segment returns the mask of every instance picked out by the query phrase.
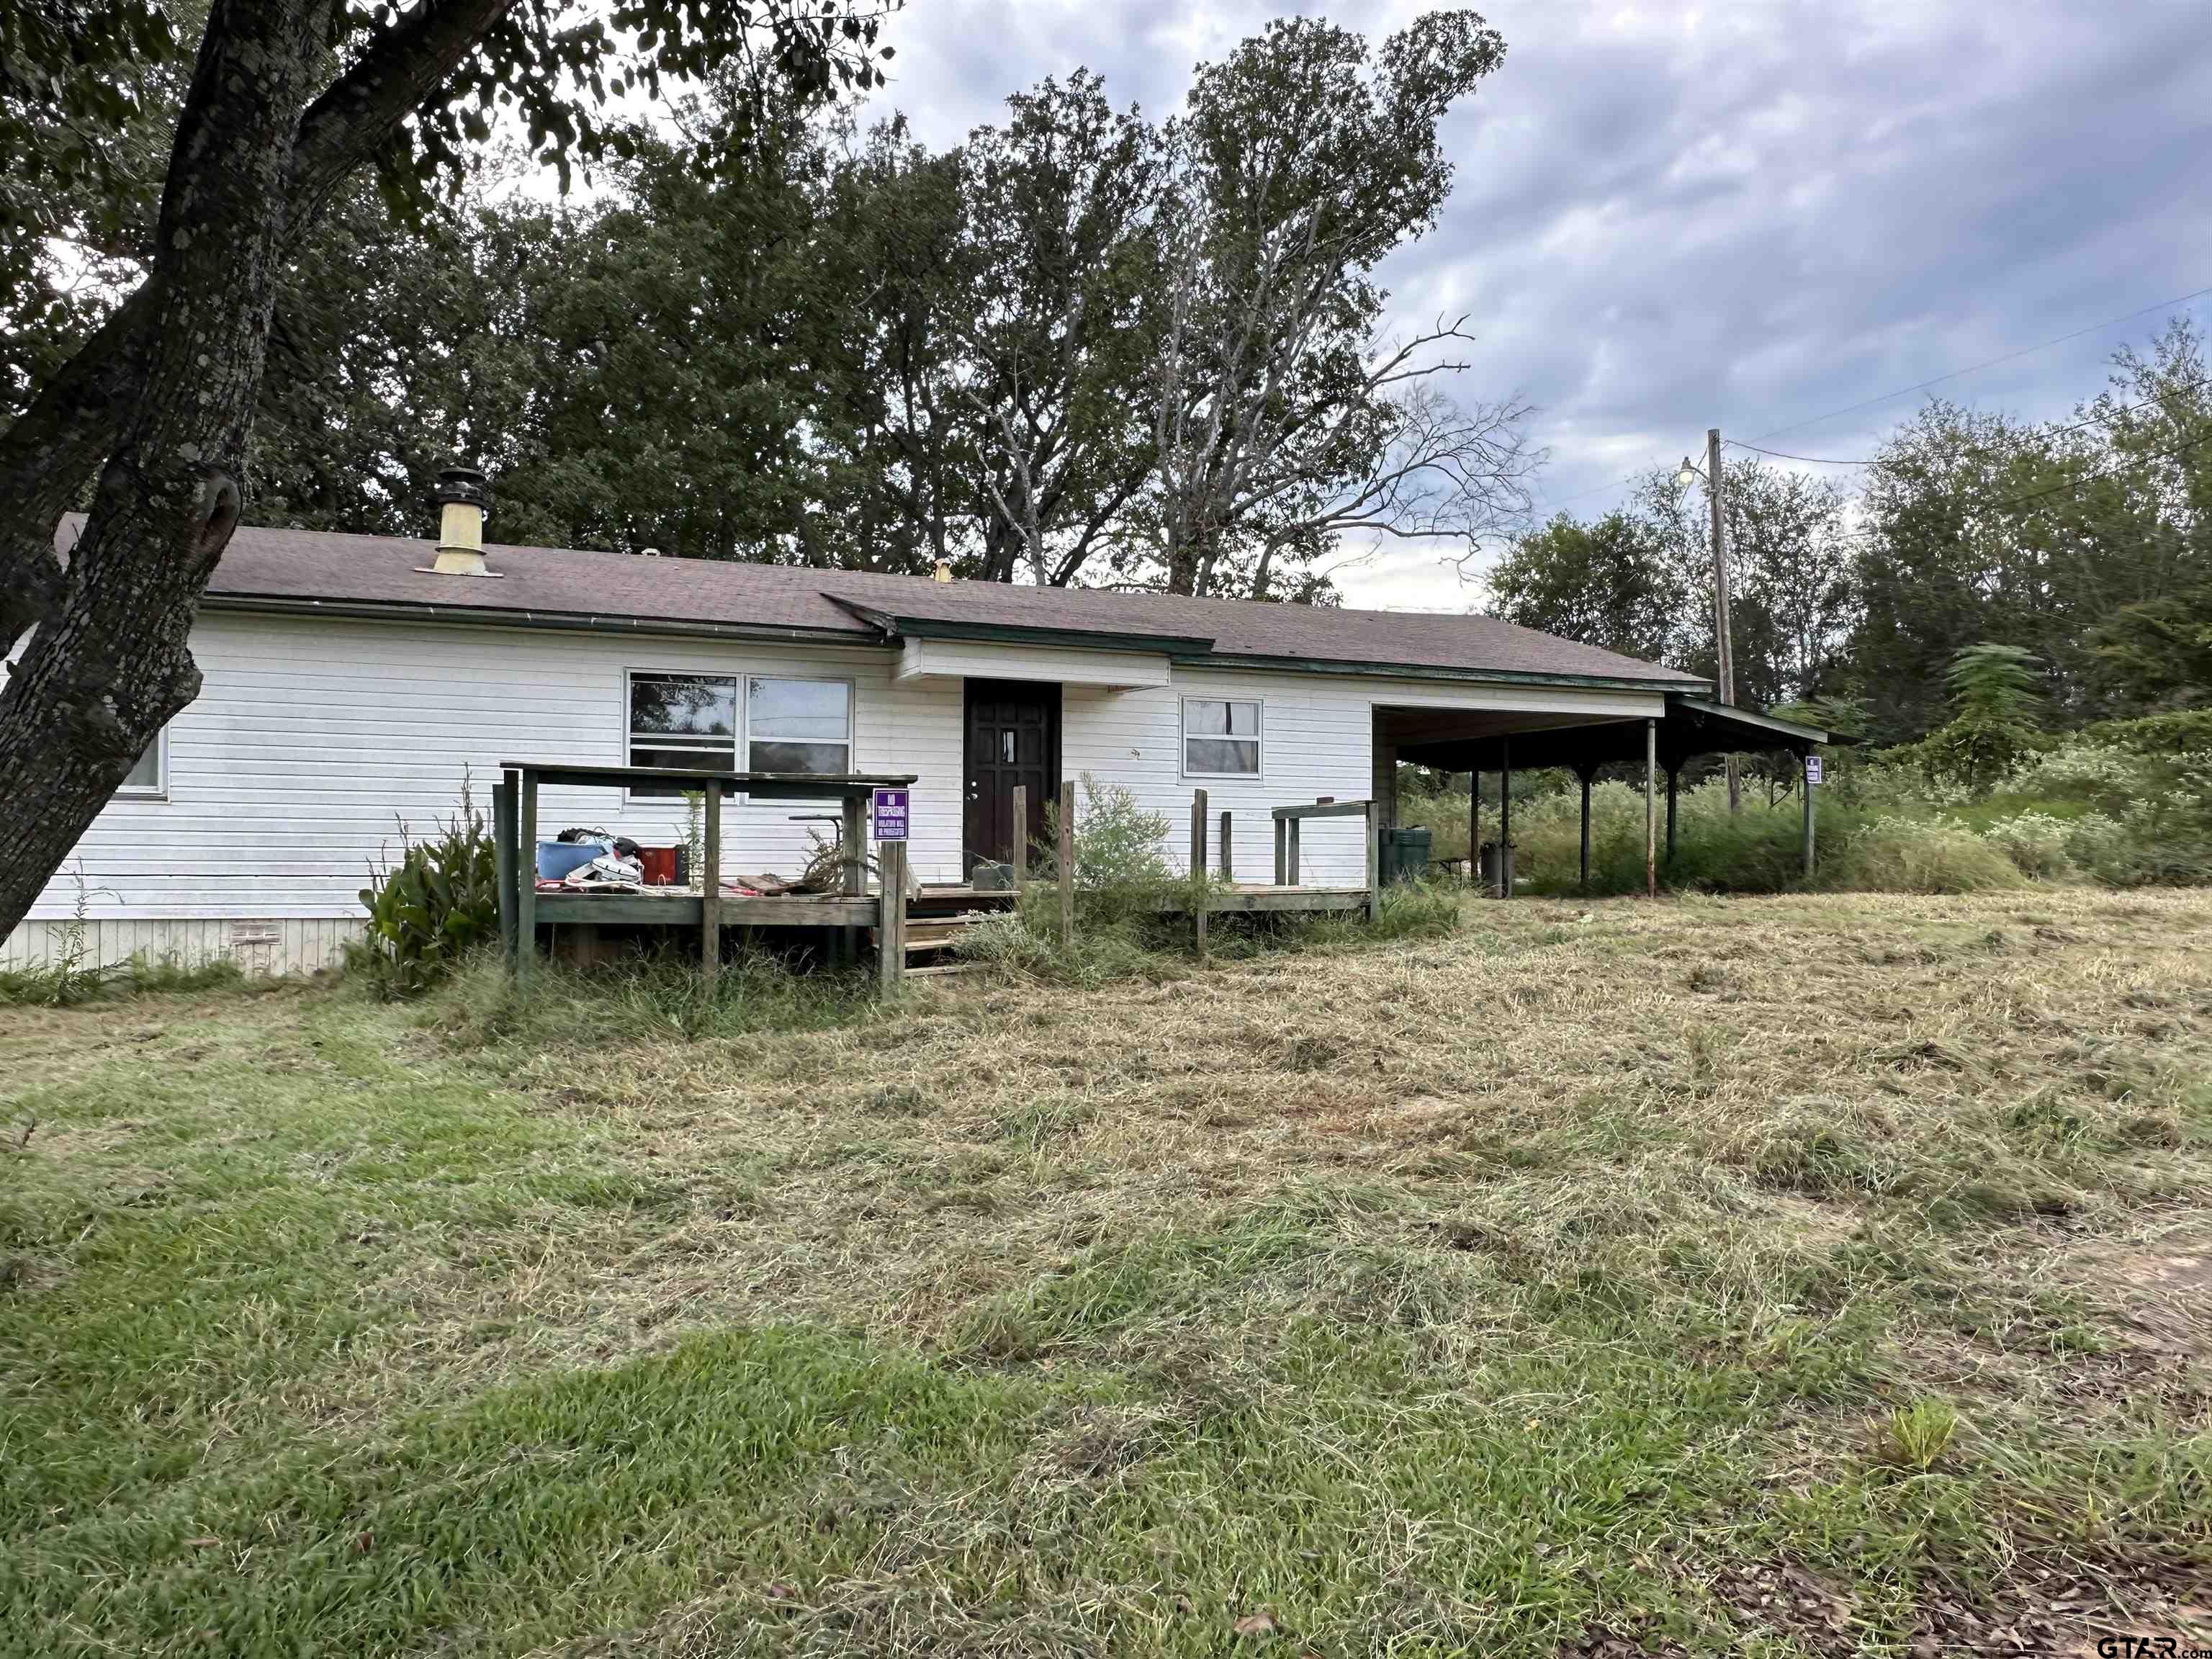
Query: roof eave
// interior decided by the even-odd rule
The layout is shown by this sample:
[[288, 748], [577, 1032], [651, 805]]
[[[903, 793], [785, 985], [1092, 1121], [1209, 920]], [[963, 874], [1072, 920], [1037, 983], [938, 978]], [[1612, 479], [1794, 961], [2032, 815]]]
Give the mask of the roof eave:
[[1096, 629], [1068, 629], [1015, 623], [970, 622], [919, 617], [888, 611], [827, 592], [822, 596], [890, 638], [938, 639], [990, 643], [1026, 644], [1177, 657], [1209, 655], [1214, 641], [1211, 637]]
[[1471, 668], [1358, 659], [1332, 659], [1277, 657], [1251, 653], [1224, 653], [1175, 659], [1180, 665], [1238, 668], [1285, 672], [1547, 686], [1677, 695], [1686, 689], [1710, 690], [1711, 683], [1689, 676], [1665, 678]]
[[1855, 743], [1856, 739], [1759, 712], [1686, 695], [1670, 693], [1670, 700], [1701, 714], [1769, 731], [1797, 742], [1816, 745], [1846, 745]]
[[719, 623], [700, 619], [658, 619], [621, 614], [560, 612], [409, 601], [367, 600], [210, 592], [202, 599], [202, 609], [234, 612], [390, 622], [408, 622], [586, 633], [811, 641], [867, 649], [881, 649], [882, 641], [861, 629], [782, 624]]

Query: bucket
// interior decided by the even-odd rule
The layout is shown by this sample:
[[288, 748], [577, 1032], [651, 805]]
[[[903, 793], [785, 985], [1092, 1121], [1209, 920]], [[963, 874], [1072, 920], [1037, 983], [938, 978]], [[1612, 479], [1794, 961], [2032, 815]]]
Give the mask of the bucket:
[[672, 847], [640, 847], [639, 853], [644, 884], [655, 886], [674, 885], [677, 880], [677, 849]]

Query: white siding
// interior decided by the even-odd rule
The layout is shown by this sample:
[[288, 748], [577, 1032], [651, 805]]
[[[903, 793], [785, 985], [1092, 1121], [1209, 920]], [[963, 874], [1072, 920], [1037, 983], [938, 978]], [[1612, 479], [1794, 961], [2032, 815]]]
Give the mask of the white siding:
[[362, 936], [363, 922], [356, 917], [117, 920], [96, 914], [106, 907], [96, 899], [90, 902], [82, 933], [72, 941], [70, 922], [30, 920], [0, 943], [0, 969], [51, 968], [76, 955], [80, 967], [118, 965], [135, 957], [193, 967], [227, 958], [251, 976], [307, 973], [337, 963], [346, 942]]
[[[166, 799], [117, 799], [103, 811], [30, 915], [56, 921], [71, 914], [81, 867], [95, 920], [356, 917], [370, 864], [396, 853], [403, 830], [422, 836], [458, 808], [465, 770], [485, 812], [503, 759], [618, 764], [626, 762], [626, 669], [845, 677], [854, 684], [855, 764], [862, 770], [916, 773], [913, 856], [924, 880], [954, 880], [959, 873], [961, 683], [927, 681], [890, 690], [890, 650], [214, 614], [203, 615], [191, 640], [204, 688], [170, 726]], [[540, 800], [540, 830], [549, 836], [569, 823], [601, 826], [652, 845], [680, 841], [684, 817], [681, 801], [627, 801], [618, 789], [546, 789]], [[793, 872], [804, 854], [806, 827], [787, 821], [823, 804], [732, 803], [724, 817], [727, 868]]]
[[[1169, 855], [1177, 869], [1188, 863], [1189, 814], [1194, 790], [1204, 787], [1208, 795], [1210, 859], [1218, 866], [1218, 814], [1231, 811], [1236, 877], [1249, 883], [1273, 880], [1273, 807], [1332, 796], [1343, 801], [1365, 799], [1373, 792], [1373, 710], [1376, 706], [1577, 713], [1596, 719], [1663, 714], [1662, 696], [1528, 687], [1486, 687], [1434, 681], [1400, 681], [1310, 673], [1176, 667], [1170, 686], [1102, 696], [1071, 692], [1064, 700], [1063, 770], [1073, 777], [1087, 772], [1133, 790], [1144, 807], [1170, 817]], [[1261, 773], [1257, 779], [1183, 776], [1181, 750], [1181, 699], [1190, 696], [1260, 701], [1263, 703]], [[1308, 884], [1356, 884], [1364, 880], [1364, 830], [1358, 818], [1310, 821], [1302, 828], [1302, 875]]]
[[[220, 951], [258, 972], [314, 968], [357, 930], [368, 868], [458, 808], [465, 769], [483, 811], [504, 759], [622, 764], [626, 757], [625, 670], [843, 677], [854, 684], [856, 769], [915, 775], [911, 857], [922, 880], [949, 883], [962, 877], [963, 681], [948, 675], [897, 680], [898, 653], [886, 647], [706, 640], [205, 613], [192, 635], [204, 689], [170, 728], [165, 799], [117, 799], [104, 811], [16, 934], [0, 946], [0, 963], [43, 959], [77, 906], [80, 871], [98, 959], [114, 962], [137, 951], [193, 962]], [[1326, 795], [1356, 800], [1371, 793], [1375, 706], [1580, 712], [1593, 719], [1662, 713], [1658, 694], [1602, 693], [1287, 672], [1175, 667], [1170, 684], [1117, 692], [1071, 684], [1064, 696], [1063, 775], [1127, 785], [1146, 808], [1170, 817], [1169, 857], [1183, 864], [1193, 788], [1206, 788], [1211, 814], [1235, 813], [1236, 875], [1250, 882], [1273, 878], [1271, 807]], [[1180, 699], [1189, 696], [1256, 699], [1264, 704], [1262, 772], [1254, 780], [1182, 776]], [[614, 789], [547, 789], [540, 803], [540, 834], [585, 823], [664, 846], [682, 839], [682, 803], [628, 800]], [[804, 856], [806, 829], [788, 820], [823, 805], [744, 802], [726, 812], [726, 868], [793, 872]], [[1305, 827], [1304, 879], [1312, 884], [1358, 883], [1364, 875], [1362, 826], [1340, 819]], [[1014, 647], [962, 647], [962, 665], [980, 677], [1038, 678], [1038, 653]]]
[[1161, 654], [958, 641], [908, 640], [902, 645], [897, 675], [902, 682], [924, 677], [981, 678], [1104, 688], [1167, 685], [1171, 678], [1170, 659]]

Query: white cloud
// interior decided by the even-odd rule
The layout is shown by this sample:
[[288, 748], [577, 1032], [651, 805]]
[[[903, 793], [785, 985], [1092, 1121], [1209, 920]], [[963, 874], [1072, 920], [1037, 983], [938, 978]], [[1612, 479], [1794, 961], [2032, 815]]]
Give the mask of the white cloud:
[[[1466, 390], [1486, 398], [1518, 391], [1540, 407], [1534, 434], [1553, 455], [1539, 495], [1588, 513], [1611, 505], [1620, 475], [1697, 447], [1711, 423], [1744, 439], [2212, 283], [2212, 170], [2204, 165], [2203, 113], [2212, 100], [2201, 5], [2160, 3], [2090, 9], [2069, 0], [1850, 0], [1618, 5], [1588, 0], [1503, 0], [1486, 12], [1509, 44], [1504, 65], [1447, 124], [1459, 180], [1439, 229], [1388, 263], [1383, 273], [1407, 323], [1468, 310], [1481, 337]], [[1287, 6], [1068, 3], [1054, 0], [920, 0], [894, 19], [894, 102], [932, 144], [955, 143], [1012, 92], [1082, 65], [1103, 73], [1112, 100], [1163, 116], [1181, 99], [1195, 62], [1220, 53]], [[2103, 358], [2162, 320], [2149, 316], [1956, 381], [1942, 390], [2038, 418], [2062, 412], [2101, 385]], [[1390, 547], [1342, 578], [1355, 603], [1457, 607], [1471, 599], [1433, 551]], [[1784, 447], [1845, 458], [1867, 454], [1910, 398], [1795, 432]], [[1376, 37], [1402, 25], [1414, 8], [1360, 3], [1327, 9], [1333, 20]]]

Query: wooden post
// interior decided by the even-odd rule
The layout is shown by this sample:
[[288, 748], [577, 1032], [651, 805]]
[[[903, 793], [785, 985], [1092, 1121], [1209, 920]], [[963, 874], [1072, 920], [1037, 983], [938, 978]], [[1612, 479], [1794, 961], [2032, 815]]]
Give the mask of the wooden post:
[[1510, 793], [1512, 775], [1509, 738], [1501, 738], [1501, 810], [1496, 877], [1497, 896], [1503, 899], [1511, 897], [1511, 809]]
[[1219, 831], [1220, 848], [1219, 872], [1224, 881], [1234, 881], [1234, 872], [1231, 835], [1231, 811], [1225, 809], [1219, 814]]
[[1667, 768], [1666, 833], [1665, 849], [1667, 862], [1671, 866], [1676, 855], [1680, 762]]
[[516, 870], [517, 811], [515, 774], [510, 769], [493, 789], [493, 816], [495, 848], [495, 872], [501, 954], [512, 973], [516, 954], [517, 916]]
[[1287, 881], [1289, 885], [1295, 886], [1302, 884], [1301, 860], [1301, 820], [1293, 817], [1287, 823], [1286, 848]]
[[1466, 880], [1469, 887], [1480, 886], [1480, 771], [1477, 769], [1470, 772], [1470, 804], [1468, 824], [1469, 837]]
[[1063, 779], [1060, 787], [1060, 807], [1058, 817], [1057, 874], [1059, 891], [1060, 940], [1064, 950], [1072, 948], [1074, 921], [1074, 900], [1075, 860], [1073, 837], [1076, 800], [1074, 781]]
[[1194, 791], [1191, 816], [1189, 877], [1196, 952], [1202, 957], [1207, 952], [1206, 877], [1207, 870], [1207, 793], [1203, 787]]
[[1802, 866], [1804, 878], [1809, 882], [1815, 872], [1815, 787], [1804, 767], [1809, 757], [1808, 754], [1801, 757], [1800, 787], [1802, 797]]
[[907, 843], [901, 840], [880, 842], [878, 855], [881, 884], [878, 922], [879, 996], [889, 998], [896, 994], [902, 981], [906, 953], [907, 879]]
[[1647, 720], [1646, 786], [1646, 831], [1647, 897], [1656, 897], [1656, 743], [1657, 723], [1656, 720]]
[[520, 770], [516, 918], [518, 941], [515, 971], [518, 986], [527, 984], [536, 952], [536, 848], [538, 837], [538, 785], [536, 771], [526, 768]]
[[[860, 795], [848, 794], [842, 801], [842, 891], [849, 897], [865, 895], [866, 849], [868, 832], [866, 802]], [[858, 965], [860, 952], [860, 929], [848, 926], [839, 931], [839, 965], [849, 969]]]
[[1027, 789], [1025, 785], [1015, 785], [1012, 792], [1012, 863], [1015, 889], [1018, 894], [1027, 879], [1028, 848], [1027, 830], [1028, 809]]
[[718, 984], [721, 937], [721, 887], [720, 871], [722, 787], [719, 780], [709, 780], [704, 794], [703, 816], [701, 946], [702, 978], [706, 990], [712, 995]]
[[1586, 765], [1577, 769], [1580, 783], [1580, 885], [1584, 893], [1589, 890], [1591, 834], [1591, 794], [1593, 770]]
[[1370, 800], [1364, 817], [1366, 834], [1365, 860], [1366, 911], [1370, 924], [1379, 921], [1382, 896], [1380, 856], [1383, 830], [1383, 805], [1378, 800]]

